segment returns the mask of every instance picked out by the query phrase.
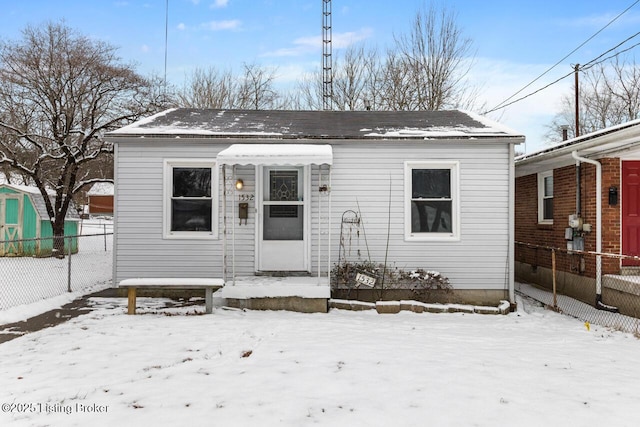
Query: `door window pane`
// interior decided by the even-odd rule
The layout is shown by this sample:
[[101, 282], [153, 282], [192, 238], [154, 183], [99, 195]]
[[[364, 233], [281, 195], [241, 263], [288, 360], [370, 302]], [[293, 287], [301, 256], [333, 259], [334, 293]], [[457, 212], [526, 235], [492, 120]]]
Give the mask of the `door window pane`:
[[[264, 219], [263, 240], [303, 240], [303, 206], [300, 205], [288, 206], [264, 206]], [[279, 208], [286, 208], [288, 213], [294, 212], [294, 216], [284, 216], [280, 215]]]
[[269, 201], [295, 201], [302, 200], [299, 198], [298, 181], [298, 170], [271, 170], [269, 174]]

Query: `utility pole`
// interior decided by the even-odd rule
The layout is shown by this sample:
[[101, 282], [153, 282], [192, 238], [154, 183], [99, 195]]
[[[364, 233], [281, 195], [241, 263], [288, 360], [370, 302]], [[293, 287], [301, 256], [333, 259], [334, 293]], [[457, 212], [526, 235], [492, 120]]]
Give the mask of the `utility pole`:
[[579, 109], [579, 64], [576, 64], [574, 68], [575, 86], [575, 136], [576, 138], [580, 136], [580, 132]]
[[322, 71], [323, 85], [322, 89], [323, 105], [323, 110], [332, 110], [332, 104], [333, 93], [332, 84], [332, 28], [331, 5], [331, 0], [322, 0], [322, 4], [323, 8], [322, 13], [322, 41], [323, 45], [322, 58]]

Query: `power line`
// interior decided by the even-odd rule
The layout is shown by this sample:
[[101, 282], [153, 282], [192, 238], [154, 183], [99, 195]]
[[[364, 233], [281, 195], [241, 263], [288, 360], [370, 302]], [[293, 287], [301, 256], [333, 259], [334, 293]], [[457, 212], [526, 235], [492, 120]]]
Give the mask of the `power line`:
[[[579, 67], [577, 71], [584, 71], [596, 65], [604, 62], [610, 59], [634, 48], [640, 44], [640, 42], [633, 45], [608, 57], [598, 60], [608, 53], [613, 51], [630, 40], [640, 35], [640, 31], [612, 48], [601, 54], [597, 57], [589, 61], [585, 64]], [[526, 95], [516, 99], [508, 103], [500, 105], [490, 110], [483, 112], [482, 115], [487, 114], [497, 110], [505, 108], [516, 103], [532, 96], [552, 86], [566, 78], [574, 74], [576, 70], [573, 70], [562, 76], [550, 83]]]
[[639, 42], [627, 48], [597, 62], [596, 61], [605, 55], [615, 50], [627, 42], [640, 35], [640, 32], [637, 33], [629, 37], [614, 47], [608, 50], [581, 67], [582, 72], [583, 71], [592, 67], [598, 64], [606, 61], [612, 58], [632, 49], [640, 44]]
[[[484, 114], [503, 108], [514, 103], [505, 104], [510, 100], [516, 96], [541, 78], [552, 70], [570, 56], [603, 31], [639, 2], [640, 0], [636, 0], [636, 1], [619, 14], [598, 31], [565, 56], [544, 72], [512, 95], [495, 106], [494, 108], [483, 113]], [[552, 84], [556, 84], [558, 80]], [[548, 84], [545, 88], [550, 86]], [[539, 90], [533, 93], [539, 92]], [[525, 98], [529, 96], [528, 94]]]

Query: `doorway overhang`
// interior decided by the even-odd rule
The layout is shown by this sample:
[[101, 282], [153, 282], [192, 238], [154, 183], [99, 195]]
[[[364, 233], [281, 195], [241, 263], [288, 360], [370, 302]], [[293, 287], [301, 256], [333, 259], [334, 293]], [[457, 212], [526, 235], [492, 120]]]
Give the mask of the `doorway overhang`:
[[[227, 195], [232, 194], [235, 201], [236, 187], [229, 192], [227, 188], [226, 167], [231, 165], [233, 177], [235, 179], [235, 166], [244, 166], [248, 165], [261, 166], [302, 166], [317, 165], [319, 169], [318, 174], [318, 193], [326, 195], [326, 214], [323, 209], [322, 197], [318, 197], [317, 226], [317, 271], [318, 285], [321, 281], [322, 235], [326, 235], [326, 250], [327, 282], [330, 278], [331, 264], [331, 172], [333, 161], [332, 146], [327, 144], [233, 144], [219, 152], [216, 160], [222, 171], [222, 177], [224, 184], [223, 203], [223, 277], [226, 283], [227, 277], [227, 235], [228, 231], [227, 214]], [[232, 223], [232, 272], [233, 284], [235, 284], [235, 219]], [[325, 182], [322, 172], [322, 165], [328, 166], [328, 178]], [[231, 217], [235, 218], [235, 203], [232, 203]], [[323, 224], [322, 218], [326, 220]]]
[[217, 158], [218, 163], [222, 165], [253, 165], [276, 166], [302, 166], [314, 164], [319, 165], [325, 164], [332, 165], [333, 159], [332, 146], [324, 144], [322, 145], [308, 144], [234, 144], [218, 153]]

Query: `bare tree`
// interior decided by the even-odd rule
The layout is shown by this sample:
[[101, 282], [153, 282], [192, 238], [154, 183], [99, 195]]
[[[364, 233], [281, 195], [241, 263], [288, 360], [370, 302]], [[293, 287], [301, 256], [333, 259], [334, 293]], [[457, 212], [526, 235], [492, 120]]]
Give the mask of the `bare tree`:
[[291, 96], [295, 102], [290, 103], [290, 106], [306, 110], [323, 110], [323, 79], [321, 71], [319, 69], [313, 72], [303, 74], [296, 84], [295, 94]]
[[395, 51], [389, 51], [381, 71], [380, 86], [376, 89], [379, 94], [379, 109], [386, 110], [415, 110], [414, 95], [414, 91], [412, 78], [407, 71], [407, 64]]
[[195, 108], [211, 108], [215, 109], [226, 108], [234, 108], [238, 102], [238, 96], [239, 86], [237, 80], [231, 70], [220, 70], [214, 67], [207, 68], [196, 68], [188, 77], [182, 89], [178, 90], [176, 96], [178, 105], [182, 107]]
[[[132, 66], [121, 63], [114, 47], [78, 34], [63, 24], [49, 23], [42, 26], [25, 28], [22, 40], [2, 43], [0, 47], [0, 164], [8, 167], [37, 186], [44, 198], [54, 233], [54, 251], [63, 256], [64, 221], [74, 195], [87, 185], [112, 178], [112, 172], [93, 167], [103, 161], [109, 162], [113, 147], [103, 138], [104, 132], [120, 127], [162, 107], [162, 100], [153, 98], [150, 82], [136, 74]], [[55, 191], [55, 198], [48, 197], [48, 190]]]
[[277, 92], [274, 88], [274, 81], [276, 77], [274, 70], [270, 70], [254, 63], [249, 64], [245, 63], [243, 66], [243, 75], [239, 87], [238, 95], [239, 103], [238, 107], [244, 109], [251, 109], [258, 110], [273, 109], [279, 96]]
[[276, 75], [274, 71], [253, 63], [249, 64], [244, 63], [242, 75], [238, 76], [231, 69], [221, 70], [215, 67], [204, 68], [197, 68], [188, 76], [184, 85], [176, 94], [176, 102], [180, 107], [221, 109], [225, 108], [254, 109], [272, 109], [278, 106], [277, 102], [280, 96], [274, 87]]
[[[369, 49], [362, 45], [348, 46], [341, 55], [338, 51], [333, 62], [332, 104], [338, 110], [362, 110], [368, 107], [378, 109], [379, 106], [375, 104], [378, 98], [380, 79], [379, 75], [380, 71], [378, 56], [375, 49]], [[316, 70], [315, 72], [304, 74], [297, 84], [296, 91], [298, 102], [289, 102], [288, 105], [301, 105], [305, 109], [318, 110], [323, 108], [323, 80], [321, 70]]]
[[[581, 135], [640, 118], [640, 69], [634, 60], [629, 61], [616, 56], [612, 62], [597, 64], [583, 70], [579, 76], [579, 107], [578, 112]], [[546, 135], [547, 142], [557, 142], [563, 126], [568, 126], [568, 137], [575, 137], [576, 133], [575, 100], [575, 85], [571, 91], [562, 97], [559, 111], [547, 128], [549, 129]]]
[[[397, 53], [393, 61], [386, 61], [395, 69], [404, 69], [410, 89], [411, 98], [407, 98], [405, 90], [399, 91], [403, 98], [400, 102], [394, 102], [404, 109], [417, 110], [438, 110], [457, 106], [468, 101], [468, 85], [465, 80], [472, 65], [472, 41], [464, 37], [461, 29], [457, 23], [455, 13], [444, 7], [439, 9], [432, 4], [427, 8], [416, 13], [408, 34], [400, 34], [395, 37], [395, 49]], [[387, 71], [386, 76], [393, 77], [392, 73]]]
[[[478, 90], [469, 83], [468, 74], [473, 64], [472, 45], [471, 40], [464, 37], [456, 21], [456, 14], [445, 8], [439, 9], [431, 5], [428, 9], [417, 12], [407, 33], [395, 35], [393, 46], [387, 50], [385, 56], [381, 58], [376, 48], [372, 49], [361, 46], [349, 46], [342, 55], [337, 54], [333, 65], [333, 105], [340, 110], [354, 110], [368, 108], [379, 110], [436, 110], [448, 108], [478, 109], [477, 100]], [[322, 74], [318, 71], [304, 77], [299, 83], [299, 91], [306, 104], [313, 109], [320, 109], [322, 105]]]
[[339, 110], [364, 110], [374, 96], [368, 92], [373, 88], [367, 84], [374, 78], [371, 74], [376, 71], [373, 65], [377, 62], [376, 58], [375, 51], [367, 51], [363, 45], [358, 46], [350, 46], [344, 51], [343, 55], [337, 57], [334, 63], [333, 92], [333, 104]]

